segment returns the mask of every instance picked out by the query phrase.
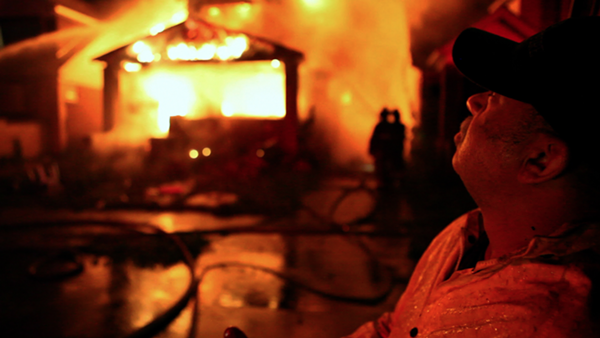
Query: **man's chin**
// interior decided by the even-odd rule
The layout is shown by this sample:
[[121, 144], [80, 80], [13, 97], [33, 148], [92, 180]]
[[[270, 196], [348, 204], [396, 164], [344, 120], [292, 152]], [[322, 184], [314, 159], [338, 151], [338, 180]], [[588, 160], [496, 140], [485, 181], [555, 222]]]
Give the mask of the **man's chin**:
[[452, 159], [452, 166], [456, 174], [460, 177], [461, 180], [464, 184], [464, 179], [463, 175], [464, 173], [462, 165], [461, 167], [461, 162], [459, 156], [457, 156], [457, 153], [455, 153]]
[[452, 166], [455, 172], [458, 173], [457, 166], [458, 168], [458, 163], [457, 152], [455, 152], [452, 158]]

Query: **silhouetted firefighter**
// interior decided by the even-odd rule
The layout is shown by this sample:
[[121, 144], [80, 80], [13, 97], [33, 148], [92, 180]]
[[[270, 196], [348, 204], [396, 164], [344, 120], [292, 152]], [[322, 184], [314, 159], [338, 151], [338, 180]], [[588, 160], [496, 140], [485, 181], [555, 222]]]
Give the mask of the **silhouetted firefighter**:
[[370, 155], [373, 156], [375, 164], [375, 172], [379, 185], [379, 189], [383, 191], [396, 189], [399, 184], [399, 178], [404, 167], [404, 162], [402, 157], [405, 131], [405, 127], [400, 121], [400, 115], [398, 109], [391, 112], [385, 107], [380, 113], [380, 121], [376, 126], [370, 139], [369, 150]]

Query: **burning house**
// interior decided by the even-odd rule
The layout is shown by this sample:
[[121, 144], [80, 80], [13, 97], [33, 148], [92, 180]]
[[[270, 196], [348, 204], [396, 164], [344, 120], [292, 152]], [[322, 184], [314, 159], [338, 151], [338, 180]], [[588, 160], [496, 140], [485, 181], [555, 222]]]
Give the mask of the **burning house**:
[[151, 161], [169, 159], [177, 162], [206, 157], [217, 158], [223, 161], [249, 156], [268, 157], [269, 153], [277, 152], [290, 159], [297, 151], [298, 107], [298, 66], [303, 57], [302, 53], [258, 37], [221, 28], [199, 20], [188, 20], [167, 29], [159, 24], [153, 34], [96, 58], [105, 63], [103, 95], [104, 109], [103, 113], [105, 129], [109, 131], [100, 142], [113, 141], [131, 146], [149, 144]]

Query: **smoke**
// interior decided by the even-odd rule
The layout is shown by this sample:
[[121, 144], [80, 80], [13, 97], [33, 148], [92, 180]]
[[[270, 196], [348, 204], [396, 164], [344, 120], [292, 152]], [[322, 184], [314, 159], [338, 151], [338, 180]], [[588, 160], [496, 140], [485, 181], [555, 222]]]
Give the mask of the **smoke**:
[[419, 85], [420, 73], [411, 65], [409, 24], [403, 2], [395, 0], [381, 0], [376, 4], [368, 0], [288, 0], [277, 2], [256, 2], [248, 11], [241, 11], [239, 6], [222, 6], [218, 12], [205, 8], [194, 15], [216, 24], [243, 31], [275, 41], [305, 54], [305, 61], [302, 65], [300, 77], [300, 95], [299, 100], [301, 116], [306, 116], [312, 108], [315, 112], [317, 125], [325, 132], [335, 161], [341, 164], [370, 162], [367, 152], [368, 140], [377, 121], [379, 111], [385, 106], [399, 109], [410, 136], [411, 127], [415, 124], [419, 106]]
[[69, 60], [66, 64], [62, 66], [60, 74], [61, 82], [65, 83], [76, 84], [98, 89], [103, 87], [102, 77], [103, 64], [94, 59], [149, 35], [150, 29], [158, 24], [166, 24], [170, 26], [180, 23], [181, 19], [172, 20], [181, 17], [176, 14], [187, 10], [187, 0], [144, 0], [142, 1], [125, 1], [123, 6], [115, 10], [109, 18], [98, 23], [95, 27], [90, 27], [96, 31], [95, 38], [90, 40], [86, 47]]

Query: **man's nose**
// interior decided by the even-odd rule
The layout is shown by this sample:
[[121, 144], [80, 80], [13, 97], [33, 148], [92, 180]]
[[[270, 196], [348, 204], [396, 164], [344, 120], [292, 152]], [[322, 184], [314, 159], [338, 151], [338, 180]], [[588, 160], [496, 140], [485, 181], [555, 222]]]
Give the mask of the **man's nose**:
[[485, 93], [480, 93], [473, 95], [467, 99], [467, 107], [469, 111], [470, 111], [472, 115], [476, 115], [482, 112], [486, 108], [488, 100], [489, 92], [483, 92]]

